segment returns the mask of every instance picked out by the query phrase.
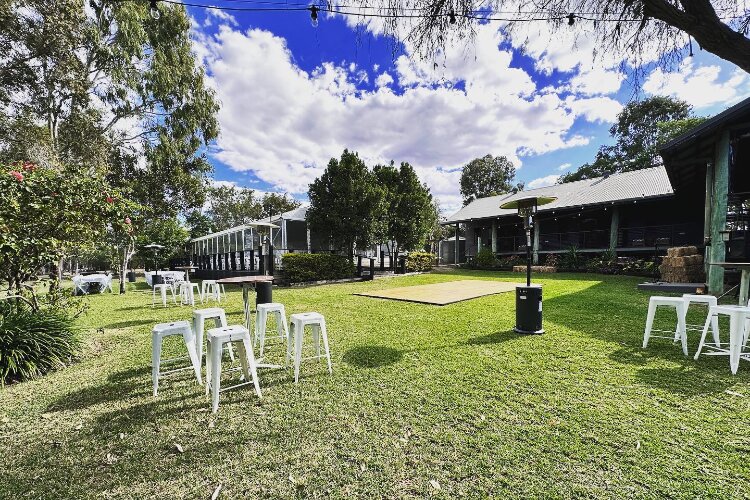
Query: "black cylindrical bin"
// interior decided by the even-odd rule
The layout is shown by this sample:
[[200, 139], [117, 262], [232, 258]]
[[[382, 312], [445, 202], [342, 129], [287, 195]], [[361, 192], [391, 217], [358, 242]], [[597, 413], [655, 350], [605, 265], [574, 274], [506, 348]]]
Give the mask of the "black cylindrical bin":
[[152, 277], [152, 284], [162, 284], [164, 283], [164, 279], [163, 275], [159, 275], [155, 274]]
[[262, 282], [256, 284], [256, 306], [258, 304], [269, 303], [273, 302], [272, 297], [272, 282]]
[[526, 334], [539, 334], [544, 333], [542, 325], [542, 285], [531, 285], [529, 286], [516, 286], [516, 325], [513, 331]]
[[127, 274], [128, 283], [129, 282], [136, 282], [136, 273], [133, 271], [129, 271]]

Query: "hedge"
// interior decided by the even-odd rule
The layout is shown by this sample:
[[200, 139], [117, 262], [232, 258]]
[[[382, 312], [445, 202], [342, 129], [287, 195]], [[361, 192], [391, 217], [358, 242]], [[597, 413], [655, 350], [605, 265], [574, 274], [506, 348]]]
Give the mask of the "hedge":
[[287, 253], [282, 256], [282, 261], [283, 271], [286, 281], [294, 283], [301, 282], [328, 280], [347, 278], [354, 276], [355, 272], [355, 266], [347, 257], [325, 253], [309, 254], [311, 253]]
[[436, 257], [434, 254], [425, 252], [412, 252], [407, 255], [405, 266], [407, 272], [418, 272], [431, 270], [435, 261]]

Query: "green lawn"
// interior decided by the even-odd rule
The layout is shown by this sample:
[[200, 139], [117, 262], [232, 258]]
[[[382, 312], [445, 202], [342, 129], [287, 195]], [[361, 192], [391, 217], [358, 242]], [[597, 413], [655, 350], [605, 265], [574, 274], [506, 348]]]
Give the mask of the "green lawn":
[[[287, 305], [287, 314], [315, 310], [326, 315], [333, 360], [333, 377], [318, 363], [303, 365], [299, 387], [294, 385], [291, 371], [261, 371], [262, 403], [248, 386], [223, 394], [218, 415], [210, 414], [208, 399], [189, 373], [161, 382], [159, 398], [151, 397], [150, 330], [155, 322], [191, 318], [190, 307], [150, 308], [151, 294], [141, 287], [124, 295], [91, 296], [91, 310], [83, 320], [87, 344], [81, 362], [40, 379], [0, 390], [0, 497], [108, 497], [208, 498], [222, 484], [220, 498], [257, 497], [478, 497], [746, 497], [750, 491], [750, 363], [743, 361], [736, 376], [730, 375], [728, 358], [684, 358], [678, 345], [656, 338], [647, 350], [640, 349], [648, 295], [636, 291], [637, 278], [559, 274], [538, 280], [545, 284], [545, 336], [514, 335], [514, 294], [494, 295], [442, 307], [353, 296], [356, 291], [470, 278], [520, 281], [520, 276], [505, 273], [453, 272], [299, 289], [274, 289], [274, 299]], [[235, 288], [225, 304], [231, 323], [241, 320], [241, 293]], [[690, 352], [696, 351], [698, 333], [690, 333]], [[697, 309], [688, 322], [703, 323]], [[656, 318], [670, 328], [666, 313]]]

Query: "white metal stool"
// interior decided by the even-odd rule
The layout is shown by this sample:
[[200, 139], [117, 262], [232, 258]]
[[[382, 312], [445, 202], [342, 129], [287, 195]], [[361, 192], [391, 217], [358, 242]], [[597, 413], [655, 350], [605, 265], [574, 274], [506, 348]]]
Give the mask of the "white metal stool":
[[[748, 335], [747, 320], [750, 319], [750, 307], [726, 305], [728, 306], [711, 306], [704, 326], [700, 342], [696, 353], [693, 359], [697, 360], [701, 353], [704, 347], [711, 348], [712, 352], [705, 353], [708, 355], [728, 355], [730, 358], [730, 369], [733, 375], [737, 373], [740, 359], [750, 360], [750, 352], [743, 353], [743, 349], [746, 345], [748, 340]], [[729, 341], [728, 348], [722, 348], [719, 344], [714, 346], [705, 344], [705, 339], [710, 324], [720, 314], [729, 316], [730, 322]]]
[[[243, 325], [233, 325], [208, 330], [206, 394], [212, 393], [212, 412], [217, 412], [219, 403], [219, 392], [249, 384], [254, 384], [256, 394], [261, 398], [261, 394], [254, 355], [249, 331]], [[223, 346], [228, 343], [236, 343], [238, 348], [240, 360], [245, 378], [245, 382], [224, 388], [220, 388], [221, 366], [221, 355]]]
[[[651, 337], [658, 338], [668, 338], [676, 342], [680, 339], [684, 355], [688, 356], [687, 339], [687, 334], [685, 321], [687, 306], [684, 298], [680, 297], [650, 296], [646, 325], [644, 331], [643, 348], [646, 348]], [[670, 331], [652, 329], [656, 309], [660, 306], [672, 307], [676, 309], [677, 325], [675, 332], [669, 337], [652, 335], [652, 331], [662, 333], [673, 333]]]
[[[153, 395], [157, 397], [158, 387], [158, 381], [162, 376], [184, 370], [193, 369], [200, 385], [202, 382], [200, 368], [200, 361], [196, 353], [194, 333], [192, 329], [191, 324], [187, 321], [177, 321], [170, 323], [163, 323], [155, 325], [152, 331], [152, 371]], [[161, 372], [161, 353], [163, 338], [180, 334], [183, 338], [188, 354], [191, 366]], [[185, 359], [185, 357], [164, 360], [165, 363], [173, 362]]]
[[213, 298], [217, 302], [221, 302], [221, 298], [225, 293], [224, 285], [219, 283], [215, 280], [203, 280], [201, 284], [201, 293], [205, 301], [208, 301], [209, 298]]
[[[194, 330], [196, 334], [196, 349], [199, 360], [202, 360], [203, 353], [205, 322], [214, 319], [216, 328], [228, 326], [224, 309], [220, 308], [206, 308], [204, 309], [197, 309], [193, 311], [193, 320]], [[234, 361], [234, 353], [231, 344], [227, 344], [227, 349], [231, 360]]]
[[167, 291], [170, 291], [172, 295], [173, 301], [176, 305], [176, 300], [174, 288], [169, 284], [163, 283], [153, 285], [152, 294], [152, 308], [155, 304], [157, 290], [159, 291], [161, 296], [162, 302], [164, 307], [167, 307]]
[[260, 348], [260, 356], [263, 357], [265, 338], [269, 313], [275, 316], [276, 322], [276, 328], [280, 339], [284, 342], [288, 342], [289, 331], [286, 319], [284, 305], [280, 303], [263, 303], [256, 306], [255, 338], [256, 344], [259, 342]]
[[[319, 359], [324, 357], [327, 359], [328, 371], [332, 374], [330, 354], [325, 321], [323, 315], [316, 312], [303, 313], [294, 314], [290, 317], [291, 323], [291, 328], [289, 332], [289, 338], [287, 342], [287, 353], [286, 360], [287, 366], [291, 356], [292, 338], [294, 341], [294, 363], [295, 383], [298, 383], [300, 366], [302, 359], [302, 348], [305, 326], [311, 326], [316, 355], [304, 359]], [[325, 351], [324, 355], [320, 355], [320, 336], [322, 336]]]
[[197, 293], [201, 303], [203, 303], [203, 297], [201, 294], [199, 284], [185, 281], [177, 282], [178, 294], [180, 298], [182, 304], [188, 304], [195, 307], [195, 294]]
[[[683, 298], [685, 301], [685, 314], [687, 317], [688, 310], [691, 304], [697, 303], [706, 305], [709, 311], [710, 307], [719, 305], [715, 296], [711, 295], [683, 294]], [[711, 326], [715, 347], [720, 347], [719, 329], [718, 316], [712, 315]], [[704, 325], [687, 324], [687, 318], [686, 316], [685, 325], [687, 331], [702, 331]]]

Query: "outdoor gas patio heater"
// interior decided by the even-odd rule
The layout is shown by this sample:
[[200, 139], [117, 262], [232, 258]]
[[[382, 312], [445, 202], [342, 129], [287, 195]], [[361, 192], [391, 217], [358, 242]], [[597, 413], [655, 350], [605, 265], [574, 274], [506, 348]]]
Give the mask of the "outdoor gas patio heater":
[[516, 324], [514, 331], [525, 334], [544, 334], [542, 323], [542, 285], [531, 285], [532, 241], [532, 230], [534, 226], [534, 219], [538, 207], [555, 201], [556, 197], [539, 197], [531, 196], [513, 200], [503, 204], [499, 208], [506, 209], [518, 209], [518, 215], [522, 218], [526, 235], [526, 256], [527, 260], [526, 277], [526, 286], [517, 285], [516, 290]]
[[159, 277], [158, 272], [158, 255], [159, 251], [165, 248], [164, 246], [152, 242], [152, 243], [146, 245], [145, 244], [143, 248], [147, 249], [153, 252], [155, 267], [155, 274], [152, 278], [152, 285], [160, 284], [163, 283], [163, 278]]

